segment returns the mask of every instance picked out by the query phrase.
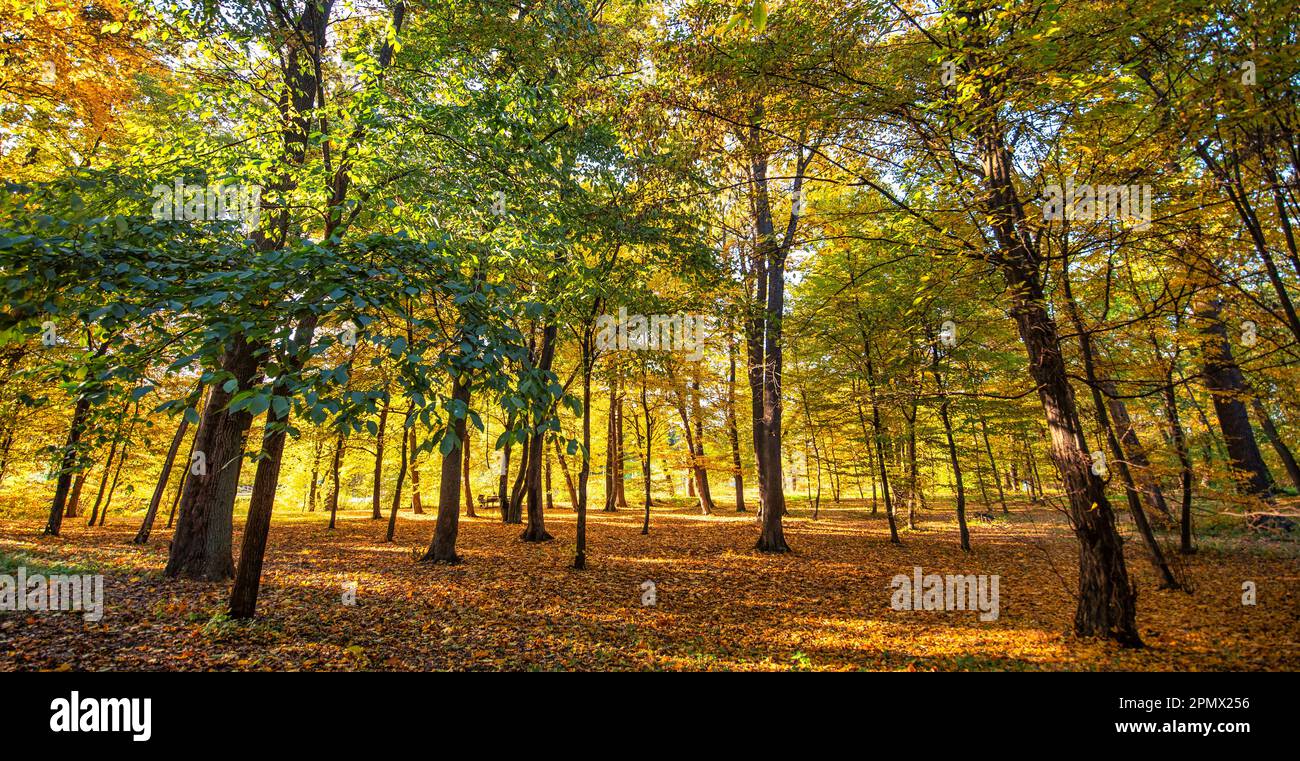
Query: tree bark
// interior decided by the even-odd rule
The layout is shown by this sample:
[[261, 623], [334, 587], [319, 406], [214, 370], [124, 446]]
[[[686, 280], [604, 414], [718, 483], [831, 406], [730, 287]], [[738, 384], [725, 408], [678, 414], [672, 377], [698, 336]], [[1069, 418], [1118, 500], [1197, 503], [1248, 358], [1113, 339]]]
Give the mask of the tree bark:
[[[394, 542], [397, 512], [401, 501], [401, 495], [409, 463], [409, 443], [410, 439], [406, 434], [406, 423], [410, 421], [414, 407], [413, 401], [408, 401], [408, 407], [401, 426], [401, 448], [399, 470], [391, 505], [386, 536], [386, 542]], [[462, 451], [468, 451], [468, 446], [462, 446]]]
[[[456, 552], [461, 490], [462, 454], [467, 428], [466, 415], [455, 419], [453, 430], [458, 442], [452, 450], [443, 455], [439, 488], [439, 498], [435, 532], [429, 548], [420, 561], [440, 564], [456, 564], [462, 561]], [[467, 410], [470, 402], [470, 379], [463, 374], [458, 374], [453, 378], [452, 399], [461, 401]]]
[[[522, 540], [528, 542], [541, 542], [552, 541], [553, 537], [545, 530], [543, 500], [541, 479], [545, 441], [545, 435], [543, 427], [543, 416], [539, 414], [533, 420], [534, 430], [530, 438], [528, 451], [527, 526], [521, 536]], [[543, 328], [542, 343], [538, 368], [543, 374], [549, 374], [552, 369], [558, 334], [558, 325], [552, 320]], [[555, 410], [548, 408], [546, 414], [552, 414]]]
[[[159, 477], [144, 518], [140, 528], [132, 541], [136, 544], [147, 544], [163, 496], [172, 471], [175, 459], [189, 425], [188, 420], [182, 415], [165, 457]], [[202, 395], [202, 385], [201, 384], [195, 395]]]
[[381, 507], [383, 460], [387, 420], [390, 406], [390, 399], [386, 396], [380, 412], [376, 437], [376, 443], [373, 478], [372, 501], [372, 520], [379, 520], [383, 518]]
[[75, 404], [68, 435], [65, 441], [56, 488], [47, 523], [43, 533], [47, 535], [59, 536], [65, 511], [65, 504], [78, 458], [77, 450], [89, 416], [90, 404], [89, 398], [83, 395]]
[[410, 470], [412, 485], [411, 502], [413, 514], [419, 515], [424, 514], [420, 486], [420, 476], [417, 464], [418, 450], [418, 441], [415, 428], [413, 425], [407, 437], [410, 455]]
[[1300, 489], [1300, 469], [1290, 449], [1282, 438], [1266, 409], [1257, 395], [1252, 400], [1252, 407], [1269, 442], [1282, 463], [1292, 483], [1296, 488]]
[[728, 396], [726, 416], [728, 439], [731, 450], [736, 507], [736, 512], [746, 512], [744, 493], [744, 481], [738, 430], [736, 406], [737, 346], [733, 335], [729, 333], [728, 340]]
[[1274, 482], [1260, 452], [1255, 435], [1250, 423], [1244, 400], [1249, 394], [1242, 372], [1233, 358], [1226, 327], [1221, 318], [1222, 300], [1216, 297], [1201, 299], [1195, 310], [1204, 340], [1202, 355], [1204, 382], [1211, 394], [1214, 407], [1231, 463], [1237, 474], [1238, 486], [1244, 493], [1270, 502], [1274, 495]]
[[245, 409], [232, 413], [226, 409], [234, 394], [252, 387], [260, 362], [260, 347], [236, 335], [227, 346], [222, 369], [236, 381], [236, 387], [227, 393], [223, 383], [214, 383], [210, 389], [194, 445], [195, 454], [204, 454], [204, 470], [195, 473], [196, 462], [191, 464], [179, 510], [179, 518], [164, 573], [170, 578], [182, 577], [199, 580], [219, 581], [231, 578], [234, 572], [232, 553], [233, 512], [246, 438], [253, 416]]

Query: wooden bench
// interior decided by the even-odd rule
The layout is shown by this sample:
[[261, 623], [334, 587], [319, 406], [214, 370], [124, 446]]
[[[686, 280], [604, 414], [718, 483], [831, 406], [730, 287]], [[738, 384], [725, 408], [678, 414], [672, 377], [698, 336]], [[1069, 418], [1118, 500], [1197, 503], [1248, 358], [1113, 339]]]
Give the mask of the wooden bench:
[[488, 495], [480, 494], [476, 496], [480, 507], [485, 509], [489, 506], [499, 506], [500, 500], [497, 495]]

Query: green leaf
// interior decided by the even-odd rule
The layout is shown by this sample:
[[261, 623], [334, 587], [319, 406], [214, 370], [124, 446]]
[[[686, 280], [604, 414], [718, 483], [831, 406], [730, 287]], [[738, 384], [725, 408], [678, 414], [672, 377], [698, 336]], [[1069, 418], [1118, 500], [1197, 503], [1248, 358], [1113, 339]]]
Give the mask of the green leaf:
[[765, 29], [767, 21], [767, 8], [764, 0], [754, 0], [752, 11], [752, 21], [754, 29], [756, 33], [762, 33]]

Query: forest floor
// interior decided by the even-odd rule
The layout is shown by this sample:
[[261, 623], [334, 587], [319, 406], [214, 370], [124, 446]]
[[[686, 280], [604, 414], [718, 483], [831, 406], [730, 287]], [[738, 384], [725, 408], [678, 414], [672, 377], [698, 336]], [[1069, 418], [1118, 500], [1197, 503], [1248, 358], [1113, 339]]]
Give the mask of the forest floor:
[[[496, 516], [461, 520], [459, 550], [465, 562], [453, 567], [418, 565], [412, 557], [431, 537], [434, 515], [400, 514], [397, 543], [383, 542], [386, 524], [358, 511], [340, 513], [339, 528], [331, 533], [321, 512], [276, 514], [256, 621], [232, 622], [224, 613], [229, 585], [171, 581], [161, 576], [171, 532], [158, 530], [148, 546], [129, 545], [139, 520], [117, 514], [107, 527], [89, 529], [83, 520], [66, 521], [64, 538], [39, 537], [41, 520], [0, 519], [0, 572], [104, 573], [105, 615], [95, 624], [74, 613], [0, 613], [0, 670], [394, 670], [463, 669], [700, 670], [1294, 670], [1300, 668], [1300, 541], [1229, 533], [1204, 537], [1198, 555], [1176, 559], [1194, 591], [1161, 591], [1128, 517], [1122, 515], [1128, 566], [1139, 588], [1138, 623], [1147, 648], [1132, 651], [1071, 636], [1076, 546], [1062, 515], [1047, 507], [1013, 503], [1011, 514], [971, 525], [973, 554], [961, 553], [951, 510], [922, 512], [918, 530], [903, 532], [901, 547], [889, 544], [886, 520], [861, 503], [822, 506], [817, 521], [796, 501], [784, 526], [794, 554], [773, 556], [756, 553], [754, 513], [701, 516], [683, 501], [654, 508], [650, 536], [640, 535], [642, 512], [635, 508], [589, 516], [589, 570], [571, 571], [576, 516], [560, 506], [545, 517], [555, 542], [529, 545], [517, 540], [521, 527], [501, 524]], [[985, 623], [976, 611], [892, 610], [891, 578], [911, 574], [916, 565], [925, 573], [999, 575], [999, 617]], [[643, 606], [641, 583], [655, 583], [657, 603]], [[1244, 581], [1256, 582], [1257, 604], [1243, 605]], [[356, 583], [355, 605], [342, 603], [346, 582]]]

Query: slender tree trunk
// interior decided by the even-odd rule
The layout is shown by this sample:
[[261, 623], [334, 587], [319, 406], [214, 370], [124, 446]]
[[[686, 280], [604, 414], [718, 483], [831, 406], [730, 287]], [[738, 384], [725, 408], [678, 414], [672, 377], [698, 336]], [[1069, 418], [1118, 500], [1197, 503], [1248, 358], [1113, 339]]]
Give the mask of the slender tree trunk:
[[117, 462], [117, 452], [120, 445], [120, 424], [114, 432], [110, 448], [98, 488], [95, 501], [92, 507], [92, 512], [87, 522], [87, 526], [95, 526], [98, 521], [100, 509], [106, 494], [108, 485], [114, 466]]
[[[188, 420], [182, 415], [164, 460], [161, 471], [148, 507], [140, 528], [132, 541], [136, 544], [147, 544], [163, 496], [172, 471], [175, 459], [188, 427]], [[202, 395], [202, 385], [196, 395]]]
[[[393, 542], [395, 533], [397, 512], [401, 501], [401, 495], [408, 467], [409, 459], [408, 451], [410, 438], [406, 434], [406, 425], [411, 419], [414, 408], [414, 401], [408, 401], [408, 407], [402, 423], [401, 449], [399, 469], [390, 510], [388, 525], [386, 536], [386, 542]], [[468, 446], [462, 446], [462, 451], [468, 451]]]
[[997, 464], [992, 450], [985, 416], [981, 413], [979, 417], [984, 446], [990, 465], [992, 475], [992, 479], [996, 487], [1000, 503], [1004, 514], [1009, 513], [1000, 475], [997, 468]]
[[1174, 521], [1158, 479], [1152, 471], [1149, 459], [1145, 448], [1138, 437], [1125, 404], [1118, 397], [1114, 382], [1109, 379], [1101, 383], [1101, 391], [1105, 396], [1111, 419], [1134, 478], [1147, 505], [1170, 523]]
[[643, 449], [642, 469], [644, 486], [644, 492], [643, 509], [644, 513], [642, 535], [648, 535], [652, 503], [651, 468], [651, 451], [653, 436], [653, 424], [647, 391], [646, 377], [643, 369], [641, 377], [640, 399], [645, 423], [645, 438]]
[[981, 494], [982, 503], [991, 516], [991, 504], [983, 475], [981, 462], [979, 456], [980, 442], [977, 437], [974, 443], [976, 452], [975, 458], [976, 478]]
[[906, 422], [907, 440], [908, 503], [907, 526], [909, 530], [916, 530], [916, 510], [918, 501], [919, 479], [917, 465], [916, 418], [917, 398], [913, 394], [911, 404], [911, 415], [904, 414]]
[[884, 450], [874, 368], [874, 363], [871, 356], [872, 348], [864, 327], [862, 331], [864, 355], [865, 359], [876, 454], [876, 458], [879, 464], [881, 487], [890, 535], [890, 543], [901, 544], [897, 529], [886, 466], [887, 461]]
[[744, 493], [744, 481], [737, 421], [736, 400], [737, 346], [733, 335], [728, 336], [728, 358], [729, 362], [728, 383], [728, 399], [726, 417], [728, 438], [731, 450], [736, 507], [736, 512], [746, 512]]
[[1079, 589], [1074, 626], [1077, 635], [1106, 637], [1127, 646], [1142, 646], [1136, 623], [1136, 590], [1130, 581], [1113, 512], [1100, 477], [1091, 472], [1091, 460], [1062, 353], [1056, 322], [1048, 311], [1040, 270], [1040, 257], [1030, 234], [1013, 175], [1014, 167], [1003, 137], [1005, 129], [999, 121], [995, 83], [987, 81], [982, 50], [985, 21], [982, 10], [964, 11], [977, 46], [963, 67], [978, 72], [971, 129], [983, 170], [980, 180], [985, 193], [981, 203], [998, 248], [994, 263], [1009, 288], [1012, 312], [1027, 355], [1029, 367], [1051, 436], [1051, 456], [1064, 485], [1071, 525], [1079, 542]]
[[940, 357], [937, 347], [933, 355], [932, 370], [940, 398], [939, 415], [945, 434], [948, 450], [950, 466], [952, 470], [955, 490], [956, 512], [958, 520], [961, 550], [971, 552], [969, 533], [966, 517], [965, 493], [961, 468], [952, 425], [949, 413], [950, 401], [940, 369]]
[[583, 570], [586, 566], [586, 519], [588, 503], [588, 487], [591, 465], [591, 372], [594, 359], [592, 355], [592, 339], [590, 326], [584, 331], [580, 343], [582, 370], [582, 437], [581, 462], [579, 472], [577, 498], [575, 505], [577, 516], [575, 556], [573, 566], [575, 570]]
[[530, 456], [532, 449], [532, 442], [535, 437], [531, 432], [525, 438], [521, 450], [519, 469], [511, 490], [507, 523], [512, 524], [523, 524], [523, 503], [530, 466]]
[[616, 456], [614, 464], [614, 488], [617, 507], [624, 510], [629, 506], [626, 499], [625, 478], [625, 463], [626, 457], [624, 420], [625, 416], [624, 397], [620, 383], [620, 393], [618, 401], [618, 413], [616, 419]]
[[566, 487], [570, 500], [571, 510], [577, 511], [578, 498], [575, 484], [568, 466], [563, 447], [558, 440], [554, 443], [556, 455], [558, 459], [561, 472], [564, 478]]
[[[466, 438], [462, 451], [462, 483], [466, 508], [466, 517], [477, 517], [472, 489], [472, 482], [470, 473], [472, 456], [472, 428], [466, 427]], [[413, 481], [413, 485], [419, 482]]]
[[[182, 468], [181, 477], [177, 489], [174, 493], [172, 503], [169, 509], [169, 513], [167, 525], [168, 530], [172, 529], [174, 525], [174, 521], [179, 503], [189, 476], [189, 467], [187, 466]], [[190, 462], [193, 459], [188, 455], [192, 455], [192, 451], [187, 453], [186, 463]], [[191, 439], [191, 451], [192, 449], [193, 439]]]
[[546, 511], [550, 512], [554, 510], [554, 506], [552, 486], [552, 457], [550, 451], [546, 450], [545, 454], [543, 479], [544, 484]]
[[413, 514], [419, 515], [423, 514], [422, 499], [420, 483], [420, 475], [417, 463], [418, 451], [418, 440], [415, 427], [412, 426], [407, 437], [409, 444], [410, 461], [409, 465], [411, 480], [411, 504]]
[[1148, 522], [1141, 500], [1139, 489], [1130, 470], [1118, 437], [1108, 413], [1108, 409], [1097, 374], [1091, 337], [1072, 293], [1067, 255], [1062, 253], [1062, 280], [1066, 308], [1077, 334], [1087, 382], [1092, 398], [1098, 427], [1104, 435], [1125, 489], [1130, 512], [1142, 538], [1148, 549], [1150, 561], [1161, 580], [1160, 589], [1179, 589], [1180, 585], [1174, 576]]
[[382, 520], [381, 500], [384, 447], [387, 421], [390, 405], [390, 399], [386, 396], [380, 412], [376, 437], [376, 444], [373, 479], [371, 520]]
[[346, 442], [346, 430], [340, 425], [335, 444], [331, 469], [331, 490], [328, 501], [330, 512], [330, 520], [328, 526], [332, 531], [336, 526], [336, 519], [341, 488], [341, 472]]
[[694, 370], [695, 376], [692, 382], [692, 392], [690, 396], [695, 429], [695, 445], [696, 483], [702, 505], [707, 506], [704, 510], [705, 514], [711, 514], [715, 507], [711, 494], [703, 429], [703, 416], [700, 398], [702, 394], [698, 362]]
[[1271, 502], [1274, 492], [1274, 482], [1259, 450], [1256, 438], [1250, 423], [1244, 399], [1249, 395], [1243, 374], [1233, 358], [1226, 328], [1221, 318], [1222, 302], [1218, 297], [1201, 300], [1195, 311], [1201, 323], [1201, 332], [1205, 340], [1203, 351], [1203, 379], [1210, 392], [1231, 463], [1238, 476], [1239, 486], [1244, 493]]
[[9, 455], [10, 455], [13, 439], [13, 431], [14, 425], [6, 429], [2, 444], [0, 444], [0, 484], [3, 484], [10, 462]]
[[[241, 547], [240, 558], [230, 600], [230, 617], [235, 618], [251, 618], [255, 615], [266, 548], [274, 506], [274, 502], [287, 434], [286, 427], [289, 421], [289, 406], [285, 405], [283, 414], [278, 414], [273, 407], [268, 413], [261, 452], [254, 478], [254, 484]], [[288, 388], [277, 387], [272, 394], [288, 401]]]
[[706, 476], [700, 464], [699, 458], [703, 451], [703, 446], [698, 440], [700, 428], [693, 428], [687, 410], [695, 405], [690, 401], [690, 388], [684, 384], [680, 384], [685, 388], [679, 388], [674, 382], [674, 390], [676, 405], [682, 425], [690, 460], [689, 464], [691, 480], [687, 483], [695, 488], [690, 490], [691, 495], [697, 497], [701, 514], [708, 515], [712, 513], [713, 504], [706, 492]]
[[855, 382], [855, 403], [857, 410], [860, 424], [863, 434], [863, 447], [867, 455], [867, 469], [870, 477], [872, 488], [872, 507], [871, 514], [874, 516], [878, 514], [878, 493], [877, 480], [875, 474], [875, 456], [874, 452], [876, 439], [868, 430], [866, 419], [861, 401], [860, 387]]
[[618, 375], [611, 374], [609, 390], [609, 408], [607, 420], [605, 468], [605, 490], [603, 512], [613, 512], [617, 510], [617, 488], [616, 483], [618, 468], [617, 463], [621, 453], [620, 441], [618, 433], [618, 420], [621, 404], [618, 385]]
[[291, 393], [287, 378], [298, 373], [304, 365], [315, 333], [318, 317], [312, 314], [300, 319], [286, 344], [281, 377], [273, 386], [271, 403], [267, 412], [261, 452], [256, 471], [230, 603], [230, 615], [234, 618], [250, 618], [255, 615], [265, 554], [275, 502], [292, 407]]
[[[120, 479], [121, 472], [129, 454], [127, 448], [128, 441], [124, 441], [110, 487], [101, 512], [99, 516], [98, 526], [102, 527], [105, 523], [107, 514]], [[130, 434], [128, 430], [128, 439]]]
[[320, 475], [319, 474], [321, 457], [323, 452], [323, 440], [317, 435], [314, 447], [312, 471], [311, 472], [311, 482], [309, 486], [308, 507], [308, 512], [315, 512], [317, 505], [318, 491]]
[[1265, 435], [1287, 472], [1288, 477], [1296, 488], [1300, 489], [1300, 469], [1290, 449], [1280, 435], [1276, 427], [1260, 399], [1256, 396], [1252, 398], [1252, 407]]
[[1180, 483], [1181, 491], [1180, 514], [1180, 554], [1193, 554], [1195, 550], [1192, 540], [1192, 510], [1194, 471], [1186, 436], [1181, 424], [1173, 380], [1172, 364], [1166, 375], [1166, 381], [1162, 396], [1167, 420], [1180, 466]]
[[501, 517], [503, 523], [510, 523], [509, 484], [509, 467], [513, 440], [508, 438], [500, 456], [500, 471], [498, 479], [498, 498]]

